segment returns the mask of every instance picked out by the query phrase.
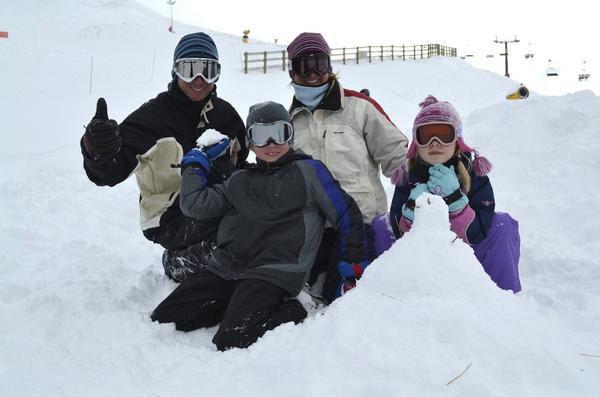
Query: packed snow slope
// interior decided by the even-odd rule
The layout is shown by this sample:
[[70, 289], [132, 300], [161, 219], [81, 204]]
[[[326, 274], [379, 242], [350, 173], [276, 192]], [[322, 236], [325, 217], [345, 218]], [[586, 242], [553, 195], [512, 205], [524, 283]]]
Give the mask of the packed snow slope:
[[[149, 312], [177, 286], [162, 275], [161, 248], [143, 239], [138, 223], [137, 188], [132, 178], [114, 188], [99, 188], [86, 179], [78, 145], [84, 126], [93, 116], [98, 95], [107, 98], [109, 115], [119, 121], [168, 85], [173, 48], [182, 35], [202, 28], [180, 25], [175, 35], [167, 32], [168, 21], [131, 0], [18, 1], [3, 8], [3, 29], [10, 32], [9, 39], [0, 41], [0, 137], [0, 247], [0, 396], [171, 396], [176, 395], [255, 396], [442, 396], [597, 396], [600, 389], [600, 244], [596, 235], [600, 227], [599, 156], [600, 100], [591, 90], [547, 97], [534, 92], [526, 101], [505, 101], [504, 96], [517, 82], [476, 68], [461, 60], [440, 58], [418, 61], [335, 66], [345, 88], [367, 88], [401, 129], [408, 134], [419, 103], [428, 93], [453, 103], [463, 116], [465, 138], [495, 164], [491, 176], [499, 211], [510, 212], [520, 223], [522, 292], [515, 295], [498, 289], [485, 274], [469, 248], [449, 232], [446, 205], [435, 196], [421, 196], [413, 230], [368, 268], [358, 287], [326, 309], [313, 309], [304, 324], [280, 326], [248, 349], [217, 352], [211, 342], [215, 328], [186, 333], [150, 321]], [[224, 68], [217, 91], [245, 117], [250, 104], [270, 99], [289, 105], [293, 94], [286, 71], [242, 73], [241, 53], [249, 48], [274, 48], [269, 44], [243, 45], [238, 37], [211, 32], [218, 46]], [[390, 198], [394, 188], [384, 179]]]

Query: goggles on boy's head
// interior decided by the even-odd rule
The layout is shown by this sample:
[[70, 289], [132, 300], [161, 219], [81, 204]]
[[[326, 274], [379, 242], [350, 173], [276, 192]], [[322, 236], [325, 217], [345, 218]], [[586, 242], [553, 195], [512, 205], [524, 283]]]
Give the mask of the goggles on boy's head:
[[276, 144], [282, 144], [287, 143], [292, 139], [294, 132], [293, 126], [289, 122], [283, 121], [278, 121], [273, 123], [254, 123], [248, 128], [247, 135], [250, 142], [255, 145], [261, 147], [265, 146], [272, 142]]
[[208, 83], [213, 83], [217, 81], [220, 75], [221, 66], [217, 60], [204, 58], [181, 58], [183, 59], [178, 59], [174, 62], [173, 71], [179, 78], [188, 83], [192, 82], [196, 78], [200, 76]]
[[311, 54], [301, 55], [289, 60], [289, 69], [294, 73], [301, 77], [306, 77], [311, 73], [315, 73], [321, 76], [331, 71], [331, 63], [329, 54], [321, 53], [316, 54]]
[[434, 139], [438, 140], [441, 145], [450, 145], [455, 143], [457, 139], [454, 129], [452, 126], [445, 124], [431, 124], [429, 125], [425, 125], [417, 128], [416, 138], [416, 142], [418, 146], [424, 147], [429, 146]]

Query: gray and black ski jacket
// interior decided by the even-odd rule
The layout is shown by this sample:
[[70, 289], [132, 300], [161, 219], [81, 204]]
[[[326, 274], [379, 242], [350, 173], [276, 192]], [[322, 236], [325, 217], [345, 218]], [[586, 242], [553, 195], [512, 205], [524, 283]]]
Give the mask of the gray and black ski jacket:
[[192, 169], [188, 168], [183, 172], [180, 203], [184, 215], [202, 219], [220, 214], [224, 216], [220, 224], [217, 236], [217, 247], [207, 269], [225, 279], [259, 279], [271, 282], [295, 296], [300, 292], [308, 277], [319, 247], [326, 219], [339, 231], [340, 261], [357, 262], [367, 259], [367, 241], [361, 213], [355, 202], [340, 186], [322, 162], [313, 159], [299, 150], [291, 151], [274, 163], [263, 162], [235, 172], [225, 182], [203, 189], [201, 177]]

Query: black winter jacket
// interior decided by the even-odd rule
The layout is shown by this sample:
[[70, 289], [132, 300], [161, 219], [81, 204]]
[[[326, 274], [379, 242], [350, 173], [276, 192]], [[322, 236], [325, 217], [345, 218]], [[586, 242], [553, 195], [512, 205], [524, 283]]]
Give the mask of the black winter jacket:
[[179, 206], [178, 197], [181, 177], [179, 169], [170, 166], [180, 162], [182, 155], [194, 147], [199, 136], [207, 129], [214, 129], [235, 140], [234, 145], [239, 149], [236, 159], [230, 159], [229, 154], [223, 156], [217, 160], [209, 178], [210, 182], [220, 182], [230, 175], [235, 165], [243, 164], [248, 154], [248, 150], [245, 144], [245, 129], [243, 121], [232, 105], [217, 96], [216, 89], [202, 102], [193, 102], [182, 92], [176, 83], [172, 82], [166, 91], [144, 104], [125, 119], [119, 126], [119, 134], [122, 146], [114, 160], [107, 163], [96, 162], [87, 152], [82, 141], [81, 146], [84, 162], [84, 168], [90, 180], [100, 186], [106, 185], [113, 186], [121, 182], [134, 172], [140, 189], [140, 206], [141, 226], [148, 238], [151, 231], [174, 218], [182, 216]]
[[299, 150], [291, 151], [274, 163], [261, 162], [249, 168], [237, 171], [225, 182], [202, 189], [201, 178], [188, 168], [183, 173], [180, 206], [187, 216], [199, 218], [220, 214], [224, 216], [217, 233], [217, 247], [209, 264], [208, 269], [224, 279], [260, 279], [273, 283], [294, 296], [300, 292], [307, 279], [316, 256], [323, 232], [325, 219], [329, 220], [340, 236], [340, 260], [356, 262], [367, 259], [367, 244], [362, 216], [354, 200], [342, 189], [322, 162], [313, 159]]

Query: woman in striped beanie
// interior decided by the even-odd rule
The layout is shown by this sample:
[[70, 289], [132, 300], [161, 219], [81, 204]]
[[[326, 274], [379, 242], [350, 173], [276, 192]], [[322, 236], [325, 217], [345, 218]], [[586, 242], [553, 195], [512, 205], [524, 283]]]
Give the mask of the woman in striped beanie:
[[[330, 47], [321, 34], [306, 32], [297, 36], [287, 47], [289, 62], [289, 74], [292, 80], [291, 84], [295, 93], [290, 110], [290, 114], [295, 131], [295, 147], [323, 162], [338, 180], [342, 188], [357, 202], [369, 232], [372, 218], [376, 215], [386, 213], [388, 209], [387, 199], [381, 180], [380, 168], [385, 176], [391, 177], [395, 169], [404, 164], [408, 139], [392, 122], [379, 104], [371, 97], [342, 87], [332, 68]], [[328, 271], [322, 296], [327, 302], [337, 297], [338, 286], [343, 280], [337, 267], [339, 260], [337, 253], [335, 230], [330, 227], [325, 230], [310, 282], [314, 281], [319, 272]], [[354, 278], [358, 279], [363, 269], [357, 269]]]

